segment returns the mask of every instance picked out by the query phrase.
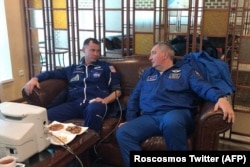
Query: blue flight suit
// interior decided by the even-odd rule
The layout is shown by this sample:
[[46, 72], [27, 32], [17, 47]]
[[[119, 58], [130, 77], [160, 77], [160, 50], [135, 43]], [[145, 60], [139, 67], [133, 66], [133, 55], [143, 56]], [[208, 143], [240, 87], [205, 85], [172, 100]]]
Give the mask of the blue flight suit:
[[229, 67], [227, 62], [217, 59], [211, 56], [206, 52], [204, 51], [200, 51], [202, 52], [195, 52], [187, 54], [183, 57], [183, 61], [189, 64], [199, 71], [202, 76], [213, 85], [219, 88], [229, 95], [234, 93], [235, 91], [235, 87], [231, 78]]
[[66, 102], [48, 109], [47, 108], [48, 118], [51, 121], [55, 121], [54, 120], [62, 122], [70, 119], [79, 118], [85, 118], [84, 126], [88, 127], [95, 130], [96, 132], [100, 132], [102, 121], [105, 116], [107, 108], [105, 104], [98, 102], [89, 103], [90, 100], [97, 97], [104, 98], [108, 96], [113, 91], [121, 89], [120, 84], [120, 75], [116, 72], [114, 68], [110, 63], [103, 61], [98, 60], [87, 66], [86, 67], [84, 58], [79, 65], [74, 64], [68, 67], [63, 68], [52, 71], [48, 71], [40, 74], [36, 76], [40, 82], [49, 79], [62, 79], [67, 81], [68, 83]]
[[122, 155], [126, 165], [129, 166], [129, 152], [133, 150], [141, 151], [141, 147], [140, 144], [146, 139], [152, 136], [163, 135], [167, 146], [168, 150], [188, 150], [187, 137], [194, 129], [194, 118], [196, 114], [197, 105], [198, 105], [200, 97], [215, 103], [219, 97], [225, 96], [224, 92], [206, 82], [196, 70], [187, 63], [179, 62], [169, 69], [160, 74], [159, 71], [152, 67], [145, 70], [136, 86], [131, 94], [128, 103], [126, 117], [127, 122], [119, 128], [116, 133], [116, 137], [121, 150]]

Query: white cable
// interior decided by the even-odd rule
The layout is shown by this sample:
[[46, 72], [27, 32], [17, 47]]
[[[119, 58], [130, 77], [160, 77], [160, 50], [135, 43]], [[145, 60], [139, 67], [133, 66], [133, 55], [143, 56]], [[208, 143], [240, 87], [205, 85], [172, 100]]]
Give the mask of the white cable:
[[57, 136], [52, 134], [53, 133], [47, 133], [50, 135], [54, 137], [64, 145], [61, 145], [62, 147], [70, 153], [77, 159], [81, 166], [81, 167], [85, 167], [84, 166], [82, 162], [79, 157], [78, 157], [68, 145], [58, 137]]
[[117, 96], [116, 95], [116, 100], [119, 106], [120, 114], [118, 121], [115, 127], [105, 136], [100, 140], [99, 140], [97, 144], [94, 145], [94, 150], [96, 155], [100, 157], [100, 156], [97, 151], [97, 147], [105, 140], [116, 130], [120, 123], [122, 119], [122, 108], [119, 100]]

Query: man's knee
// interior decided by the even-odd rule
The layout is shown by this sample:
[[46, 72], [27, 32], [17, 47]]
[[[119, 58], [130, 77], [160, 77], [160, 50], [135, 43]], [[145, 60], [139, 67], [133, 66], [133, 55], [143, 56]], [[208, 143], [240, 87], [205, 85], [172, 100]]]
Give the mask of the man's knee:
[[124, 136], [126, 136], [126, 132], [127, 134], [126, 129], [126, 127], [125, 129], [122, 125], [121, 127], [117, 128], [116, 132], [116, 136], [117, 140], [119, 140], [123, 139]]
[[184, 128], [185, 122], [186, 121], [181, 118], [183, 117], [177, 117], [175, 114], [174, 116], [170, 117], [172, 116], [168, 117], [164, 117], [162, 121], [161, 120], [163, 129], [174, 130], [176, 130]]
[[89, 104], [85, 111], [87, 114], [88, 115], [91, 117], [95, 117], [97, 115], [101, 116], [102, 117], [103, 117], [106, 111], [106, 109], [105, 105], [98, 102], [91, 104]]
[[122, 135], [123, 132], [122, 131], [120, 126], [118, 129], [117, 127], [116, 133], [117, 134], [115, 134], [117, 139], [119, 140]]

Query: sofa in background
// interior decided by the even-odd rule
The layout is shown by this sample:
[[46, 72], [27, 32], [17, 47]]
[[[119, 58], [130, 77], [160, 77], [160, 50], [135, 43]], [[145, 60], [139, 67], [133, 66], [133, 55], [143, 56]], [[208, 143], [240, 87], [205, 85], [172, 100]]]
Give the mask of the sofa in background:
[[106, 52], [109, 54], [115, 53], [117, 54], [121, 54], [123, 51], [123, 56], [126, 56], [127, 54], [127, 49], [128, 51], [130, 56], [133, 52], [133, 48], [132, 46], [133, 40], [132, 36], [130, 36], [129, 41], [129, 46], [126, 45], [127, 36], [126, 35], [122, 36], [121, 35], [117, 35], [115, 36], [109, 36], [105, 37], [102, 41], [104, 44], [105, 49], [106, 47]]
[[[231, 128], [231, 124], [223, 120], [223, 115], [222, 111], [215, 112], [213, 111], [214, 103], [209, 102], [205, 102], [199, 105], [199, 110], [196, 121], [196, 128], [194, 133], [189, 136], [188, 140], [189, 146], [189, 150], [217, 150], [219, 138], [219, 134], [225, 132]], [[140, 75], [145, 68], [151, 66], [148, 56], [132, 56], [128, 57], [124, 57], [123, 59], [116, 60], [110, 59], [105, 59], [106, 61], [110, 61], [115, 67], [117, 71], [121, 74], [122, 86], [122, 90], [123, 94], [120, 99], [120, 104], [126, 105], [127, 101], [132, 90], [137, 82]], [[102, 129], [100, 134], [101, 140], [96, 144], [95, 148], [98, 154], [102, 159], [106, 163], [116, 166], [123, 166], [123, 161], [117, 143], [116, 144], [115, 131], [116, 127], [119, 122], [119, 117], [115, 118], [107, 118], [104, 120]], [[40, 83], [41, 89], [35, 89], [31, 95], [27, 96], [23, 90], [22, 92], [24, 97], [30, 105], [31, 104], [45, 107], [49, 105], [51, 102], [67, 85], [63, 80], [49, 80]], [[162, 136], [155, 136], [149, 138], [142, 143], [143, 150], [167, 150], [164, 140]], [[69, 120], [68, 122], [72, 122], [77, 124], [81, 124], [83, 120], [81, 119], [77, 119], [73, 120]]]

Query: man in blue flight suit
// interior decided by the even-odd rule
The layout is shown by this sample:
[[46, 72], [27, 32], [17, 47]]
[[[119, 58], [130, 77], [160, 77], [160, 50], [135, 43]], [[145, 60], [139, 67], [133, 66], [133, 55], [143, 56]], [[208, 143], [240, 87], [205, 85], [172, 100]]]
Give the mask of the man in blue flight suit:
[[118, 130], [117, 128], [116, 136], [124, 162], [128, 167], [130, 162], [129, 155], [130, 151], [140, 151], [141, 149], [140, 143], [151, 136], [163, 135], [165, 139], [168, 150], [188, 150], [187, 137], [194, 129], [194, 119], [199, 99], [199, 97], [216, 103], [214, 110], [217, 111], [220, 107], [224, 114], [224, 118], [229, 122], [234, 122], [235, 119], [234, 112], [229, 102], [226, 100], [224, 91], [212, 86], [202, 78], [202, 76], [190, 65], [181, 61], [178, 63], [174, 63], [174, 51], [171, 45], [161, 42], [159, 42], [153, 46], [149, 59], [152, 63], [152, 67], [145, 70], [136, 86], [130, 96], [127, 107], [126, 122], [120, 124]]
[[88, 127], [94, 130], [99, 133], [102, 126], [102, 121], [107, 111], [107, 104], [112, 103], [115, 99], [121, 95], [120, 79], [119, 75], [111, 64], [107, 62], [98, 60], [100, 56], [100, 42], [93, 38], [89, 38], [84, 41], [83, 46], [83, 53], [85, 54], [81, 61], [78, 65], [74, 64], [68, 67], [63, 68], [52, 71], [47, 71], [38, 75], [27, 82], [24, 88], [27, 94], [31, 94], [32, 91], [35, 86], [39, 88], [39, 82], [49, 79], [62, 79], [68, 81], [67, 98], [66, 102], [56, 106], [47, 109], [48, 119], [53, 122], [54, 120], [62, 122], [70, 119], [79, 118], [85, 118], [84, 126]]

